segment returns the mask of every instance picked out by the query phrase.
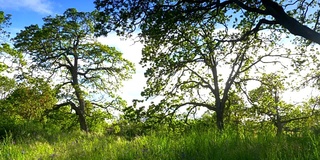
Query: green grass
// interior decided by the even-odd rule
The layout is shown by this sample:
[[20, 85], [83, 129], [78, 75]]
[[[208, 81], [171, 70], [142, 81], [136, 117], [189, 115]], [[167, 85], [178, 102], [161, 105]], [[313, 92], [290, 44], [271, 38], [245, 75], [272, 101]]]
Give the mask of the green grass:
[[195, 129], [181, 134], [169, 132], [154, 133], [147, 136], [136, 137], [130, 140], [120, 137], [108, 135], [86, 134], [78, 132], [68, 133], [62, 133], [57, 135], [45, 136], [36, 135], [14, 139], [9, 134], [0, 144], [0, 159], [28, 160], [35, 159], [47, 159], [86, 160], [90, 159], [103, 160], [126, 160], [139, 159], [162, 160], [166, 159], [171, 160], [194, 160], [217, 159], [236, 160], [243, 159], [247, 160], [262, 159], [286, 159], [290, 160], [299, 159], [319, 159], [319, 142], [320, 138], [311, 134], [307, 134], [300, 136], [287, 136], [277, 137], [267, 133], [262, 133], [255, 135], [251, 133], [236, 133], [231, 130], [220, 133], [212, 129], [201, 131]]

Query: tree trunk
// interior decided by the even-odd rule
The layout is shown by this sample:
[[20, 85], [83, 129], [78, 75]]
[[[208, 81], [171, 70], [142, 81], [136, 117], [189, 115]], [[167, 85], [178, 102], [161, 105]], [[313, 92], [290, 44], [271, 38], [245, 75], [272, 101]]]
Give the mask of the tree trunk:
[[72, 85], [75, 91], [74, 92], [77, 98], [79, 105], [77, 108], [76, 106], [77, 110], [78, 120], [80, 125], [80, 129], [83, 131], [88, 132], [88, 127], [86, 122], [85, 111], [85, 102], [84, 98], [83, 93], [79, 85], [78, 77], [77, 66], [77, 57], [75, 57], [75, 61], [74, 68], [73, 68], [70, 70], [72, 75], [73, 83]]
[[72, 108], [73, 109], [75, 110], [78, 117], [78, 121], [80, 125], [80, 129], [83, 131], [88, 132], [88, 127], [86, 122], [85, 113], [86, 112], [81, 111], [81, 107], [77, 107], [74, 103], [70, 103]]
[[277, 87], [274, 92], [274, 97], [276, 105], [275, 107], [276, 111], [276, 120], [275, 124], [276, 122], [277, 132], [277, 136], [279, 136], [283, 133], [282, 132], [283, 125], [281, 121], [281, 116], [279, 110], [280, 110], [279, 103], [280, 99], [279, 101], [279, 95]]
[[223, 112], [217, 110], [216, 114], [217, 113], [216, 121], [218, 129], [221, 131], [224, 129]]
[[85, 104], [84, 100], [81, 95], [80, 95], [81, 93], [76, 94], [81, 96], [78, 97], [79, 107], [79, 112], [77, 113], [78, 115], [78, 120], [80, 124], [80, 129], [83, 131], [88, 132], [88, 127], [86, 122], [85, 111]]
[[83, 131], [88, 132], [88, 129], [86, 121], [85, 112], [85, 102], [81, 93], [80, 88], [78, 91], [80, 92], [78, 93], [77, 94], [79, 105], [79, 109], [78, 120], [80, 124], [80, 129]]
[[282, 123], [278, 123], [276, 127], [277, 127], [277, 136], [280, 136], [282, 133], [283, 127]]
[[224, 110], [224, 104], [219, 101], [216, 101], [216, 124], [219, 130], [222, 131], [224, 128], [224, 112], [223, 114]]
[[282, 134], [283, 128], [285, 124], [284, 122], [283, 124], [278, 108], [276, 114], [277, 114], [276, 117], [277, 118], [275, 122], [275, 126], [277, 127], [277, 136], [280, 136]]
[[82, 112], [81, 114], [78, 115], [78, 120], [80, 124], [80, 129], [83, 131], [88, 132], [88, 129], [85, 116]]

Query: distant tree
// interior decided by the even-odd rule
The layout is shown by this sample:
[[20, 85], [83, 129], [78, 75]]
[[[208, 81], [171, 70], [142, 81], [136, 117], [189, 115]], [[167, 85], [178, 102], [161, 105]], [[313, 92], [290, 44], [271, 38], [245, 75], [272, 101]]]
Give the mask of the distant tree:
[[249, 100], [252, 105], [251, 111], [255, 114], [255, 119], [258, 120], [271, 121], [273, 125], [277, 128], [277, 135], [281, 135], [285, 127], [288, 123], [296, 121], [310, 118], [314, 114], [317, 104], [306, 103], [302, 105], [297, 105], [289, 104], [281, 100], [281, 95], [286, 89], [284, 85], [284, 79], [276, 74], [264, 74], [261, 79], [261, 84], [258, 88], [254, 89], [249, 92]]
[[226, 102], [226, 107], [225, 111], [226, 123], [228, 123], [236, 127], [238, 127], [242, 125], [242, 121], [243, 123], [247, 117], [248, 119], [248, 115], [247, 111], [248, 109], [245, 103], [245, 101], [243, 97], [242, 98], [240, 92], [232, 91], [232, 89], [229, 93], [228, 99]]
[[89, 131], [86, 118], [91, 113], [87, 113], [87, 109], [86, 100], [96, 108], [102, 108], [105, 112], [109, 107], [113, 107], [123, 104], [123, 100], [115, 94], [116, 90], [120, 87], [123, 80], [129, 79], [134, 71], [134, 67], [132, 63], [122, 57], [122, 54], [114, 48], [104, 45], [97, 41], [94, 35], [94, 28], [96, 12], [79, 12], [75, 9], [68, 9], [62, 15], [58, 15], [54, 17], [50, 16], [43, 18], [44, 22], [43, 26], [33, 25], [27, 27], [19, 33], [14, 39], [14, 46], [33, 60], [30, 66], [34, 71], [32, 76], [36, 76], [40, 74], [44, 77], [53, 80], [53, 84], [55, 84], [58, 91], [57, 95], [60, 103], [55, 105], [53, 111], [68, 105], [77, 114], [81, 130], [85, 131]]

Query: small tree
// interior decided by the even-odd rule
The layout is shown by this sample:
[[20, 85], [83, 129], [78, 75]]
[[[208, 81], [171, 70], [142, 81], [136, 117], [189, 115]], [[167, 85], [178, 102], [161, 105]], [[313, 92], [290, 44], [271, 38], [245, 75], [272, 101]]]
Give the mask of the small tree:
[[7, 112], [18, 115], [23, 118], [27, 120], [33, 120], [35, 119], [40, 120], [43, 115], [44, 115], [45, 111], [53, 108], [57, 101], [55, 97], [55, 93], [54, 92], [48, 83], [45, 82], [41, 79], [32, 79], [32, 80], [27, 83], [29, 84], [25, 84], [23, 83], [18, 85], [14, 91], [10, 94], [8, 96], [6, 99], [4, 99], [6, 111]]
[[251, 109], [253, 113], [257, 113], [255, 118], [258, 119], [268, 120], [272, 122], [272, 124], [276, 127], [277, 131], [277, 135], [281, 135], [286, 124], [295, 121], [309, 118], [314, 114], [315, 105], [311, 106], [307, 103], [303, 105], [296, 106], [298, 105], [289, 104], [281, 100], [281, 96], [282, 92], [286, 89], [284, 85], [284, 79], [278, 75], [274, 74], [263, 74], [261, 80], [261, 84], [258, 88], [254, 89], [249, 92], [249, 101], [253, 105]]

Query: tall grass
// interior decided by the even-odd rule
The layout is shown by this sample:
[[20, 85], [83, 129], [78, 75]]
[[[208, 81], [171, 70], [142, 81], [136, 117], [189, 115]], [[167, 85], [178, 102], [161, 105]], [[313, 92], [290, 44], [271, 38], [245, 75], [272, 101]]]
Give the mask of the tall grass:
[[231, 129], [227, 129], [222, 133], [212, 129], [199, 129], [195, 128], [181, 133], [167, 131], [159, 132], [155, 132], [145, 136], [136, 137], [130, 140], [120, 137], [112, 135], [92, 134], [85, 134], [80, 132], [64, 133], [49, 136], [37, 135], [14, 139], [9, 133], [0, 144], [0, 159], [28, 160], [31, 159], [51, 159], [82, 160], [94, 159], [99, 160], [104, 159], [109, 160], [130, 160], [134, 159], [167, 160], [189, 160], [224, 159], [228, 160], [237, 159], [244, 159], [248, 160], [253, 159], [319, 159], [319, 138], [313, 134], [307, 133], [299, 136], [285, 135], [277, 137], [272, 134], [267, 132], [255, 134], [248, 132], [236, 132]]

